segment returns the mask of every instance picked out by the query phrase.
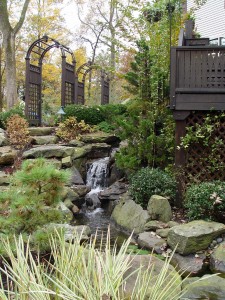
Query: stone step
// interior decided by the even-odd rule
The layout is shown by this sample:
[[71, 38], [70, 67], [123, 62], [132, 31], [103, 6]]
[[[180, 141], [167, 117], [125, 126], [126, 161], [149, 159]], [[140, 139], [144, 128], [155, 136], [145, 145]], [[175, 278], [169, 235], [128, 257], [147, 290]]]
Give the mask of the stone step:
[[57, 136], [53, 135], [43, 135], [41, 136], [32, 136], [32, 144], [39, 145], [40, 145], [57, 144], [59, 140], [59, 138]]
[[53, 135], [55, 132], [55, 127], [29, 127], [28, 130], [29, 130], [29, 134], [32, 136], [44, 136]]

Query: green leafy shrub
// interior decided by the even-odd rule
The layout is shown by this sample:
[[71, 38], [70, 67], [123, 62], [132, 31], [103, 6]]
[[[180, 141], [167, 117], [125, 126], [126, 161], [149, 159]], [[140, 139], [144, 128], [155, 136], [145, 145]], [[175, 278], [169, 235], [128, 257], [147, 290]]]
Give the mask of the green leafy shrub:
[[23, 118], [17, 114], [13, 115], [11, 115], [8, 119], [7, 117], [6, 133], [9, 140], [10, 145], [14, 147], [15, 149], [19, 149], [21, 150], [25, 148], [29, 143], [30, 142], [30, 138], [28, 128], [29, 125], [27, 121]]
[[66, 118], [71, 117], [75, 117], [77, 120], [79, 122], [83, 120], [86, 124], [95, 125], [105, 120], [103, 113], [101, 111], [98, 106], [88, 107], [89, 106], [71, 104], [71, 105], [66, 106], [64, 110], [66, 114], [65, 116]]
[[41, 226], [50, 222], [60, 222], [63, 218], [62, 213], [56, 209], [56, 206], [60, 200], [64, 184], [69, 180], [69, 172], [58, 170], [43, 158], [39, 158], [34, 160], [28, 160], [23, 162], [20, 170], [16, 172], [12, 175], [9, 192], [1, 193], [0, 197], [1, 207], [1, 215], [9, 217], [4, 217], [0, 218], [0, 230], [3, 232], [10, 233], [31, 232], [37, 229], [38, 226]]
[[130, 182], [130, 187], [129, 189], [132, 196], [136, 203], [140, 204], [144, 208], [146, 208], [149, 200], [152, 195], [159, 195], [167, 197], [172, 200], [175, 198], [176, 188], [176, 184], [175, 179], [170, 176], [170, 175], [159, 169], [154, 169], [147, 167], [139, 170], [136, 174], [131, 177]]
[[186, 192], [185, 199], [185, 206], [188, 210], [187, 215], [191, 220], [198, 219], [214, 220], [220, 221], [220, 219], [225, 220], [225, 183], [218, 181], [214, 181], [212, 182], [203, 182], [198, 184], [194, 184], [189, 187]]
[[7, 119], [12, 116], [14, 115], [18, 115], [23, 118], [25, 119], [24, 110], [25, 109], [21, 106], [17, 105], [18, 106], [15, 106], [9, 110], [5, 112], [0, 112], [0, 127], [5, 129], [6, 127]]
[[60, 123], [57, 129], [56, 130], [56, 135], [60, 138], [66, 142], [68, 142], [71, 140], [80, 138], [81, 134], [89, 133], [94, 131], [94, 128], [84, 122], [83, 120], [79, 122], [77, 120], [75, 117], [69, 117], [69, 118], [64, 121], [65, 122]]

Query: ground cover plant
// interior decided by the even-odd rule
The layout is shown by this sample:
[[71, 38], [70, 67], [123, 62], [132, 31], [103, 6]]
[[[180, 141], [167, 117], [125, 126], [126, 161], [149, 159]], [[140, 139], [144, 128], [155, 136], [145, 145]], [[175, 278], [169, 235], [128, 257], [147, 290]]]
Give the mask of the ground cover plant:
[[129, 296], [125, 296], [124, 291], [126, 287], [126, 281], [130, 278], [126, 275], [136, 255], [127, 255], [126, 252], [130, 242], [130, 238], [123, 244], [119, 251], [116, 250], [116, 246], [111, 247], [110, 242], [110, 236], [108, 232], [106, 244], [102, 245], [100, 249], [95, 249], [95, 238], [85, 245], [80, 243], [81, 236], [74, 235], [72, 243], [66, 243], [61, 232], [50, 238], [52, 257], [50, 261], [43, 261], [39, 255], [36, 255], [31, 251], [29, 243], [25, 244], [23, 240], [22, 236], [15, 240], [16, 248], [16, 253], [13, 252], [7, 239], [2, 241], [9, 258], [10, 259], [3, 259], [3, 267], [1, 267], [0, 279], [0, 294], [2, 300], [16, 299], [25, 300], [48, 300], [52, 299], [56, 300], [65, 299], [63, 300], [81, 299], [96, 300], [100, 299], [125, 300], [142, 300], [146, 299], [157, 300], [178, 300], [184, 292], [181, 292], [181, 279], [177, 272], [170, 269], [169, 258], [164, 262], [158, 275], [153, 275], [154, 264], [150, 263], [148, 268], [144, 269], [140, 266], [133, 274], [138, 279], [134, 282], [133, 291]]

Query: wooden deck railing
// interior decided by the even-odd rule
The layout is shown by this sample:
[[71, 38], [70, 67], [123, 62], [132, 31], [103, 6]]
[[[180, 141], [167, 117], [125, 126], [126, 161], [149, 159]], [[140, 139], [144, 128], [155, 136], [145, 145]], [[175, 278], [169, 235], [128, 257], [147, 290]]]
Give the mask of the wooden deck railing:
[[209, 110], [213, 109], [218, 110], [225, 110], [225, 46], [205, 46], [201, 47], [197, 46], [192, 47], [188, 46], [184, 46], [182, 47], [171, 47], [171, 85], [170, 108], [176, 110]]

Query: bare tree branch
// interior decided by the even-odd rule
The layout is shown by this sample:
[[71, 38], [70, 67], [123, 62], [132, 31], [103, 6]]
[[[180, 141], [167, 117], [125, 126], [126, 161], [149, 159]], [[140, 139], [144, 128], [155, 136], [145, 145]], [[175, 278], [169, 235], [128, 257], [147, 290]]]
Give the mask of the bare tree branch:
[[28, 6], [30, 2], [30, 0], [25, 0], [22, 11], [20, 17], [20, 18], [18, 22], [14, 28], [13, 30], [16, 35], [21, 28], [25, 19], [26, 14]]

